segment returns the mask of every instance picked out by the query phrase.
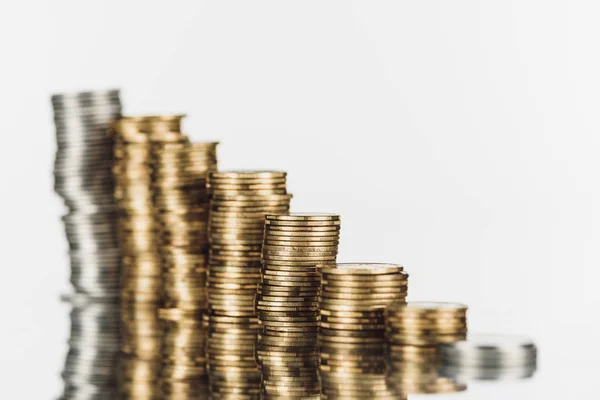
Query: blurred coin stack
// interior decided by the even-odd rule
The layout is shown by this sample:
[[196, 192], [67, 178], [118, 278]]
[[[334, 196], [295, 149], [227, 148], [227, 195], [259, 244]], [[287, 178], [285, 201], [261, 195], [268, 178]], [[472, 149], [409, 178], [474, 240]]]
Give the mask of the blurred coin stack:
[[388, 388], [386, 381], [385, 351], [386, 347], [384, 309], [393, 302], [404, 303], [407, 295], [408, 287], [408, 274], [404, 272], [402, 266], [393, 264], [362, 263], [358, 264], [340, 264], [322, 267], [322, 287], [320, 304], [321, 318], [319, 335], [320, 367], [322, 398], [333, 399], [397, 399], [402, 398], [397, 392]]
[[537, 367], [537, 347], [530, 338], [513, 335], [503, 335], [480, 334], [476, 335], [470, 335], [468, 340], [440, 345], [441, 367], [442, 375], [463, 382], [470, 380], [510, 380], [530, 378], [534, 375]]
[[72, 307], [70, 315], [71, 323], [71, 333], [69, 341], [69, 350], [62, 375], [65, 382], [65, 387], [61, 399], [94, 399], [109, 400], [117, 397], [116, 382], [116, 368], [120, 349], [119, 332], [119, 319], [120, 311], [118, 299], [93, 299], [87, 296], [77, 294], [64, 297], [63, 300], [69, 303]]
[[200, 143], [190, 144], [186, 139], [176, 142], [154, 142], [152, 149], [152, 179], [153, 197], [159, 233], [158, 243], [163, 265], [163, 308], [160, 314], [166, 325], [164, 340], [163, 363], [160, 382], [163, 399], [207, 398], [208, 384], [206, 370], [205, 345], [206, 333], [200, 318], [206, 309], [206, 273], [208, 250], [207, 228], [209, 203], [207, 188], [208, 172], [216, 170], [217, 162], [216, 151], [217, 143]]
[[255, 307], [261, 329], [256, 346], [256, 358], [262, 374], [261, 390], [263, 399], [320, 399], [320, 388], [318, 374], [319, 359], [318, 344], [318, 333], [320, 317], [319, 308], [319, 298], [321, 283], [321, 278], [316, 265], [335, 263], [338, 250], [340, 227], [340, 216], [331, 214], [293, 214], [289, 215], [266, 215], [264, 241], [262, 252], [263, 267], [261, 271], [261, 277], [256, 296]]
[[386, 332], [388, 344], [388, 383], [404, 394], [452, 393], [466, 390], [466, 386], [453, 379], [440, 376], [439, 371], [440, 366], [438, 346], [443, 343], [451, 343], [465, 339], [467, 334], [467, 321], [466, 317], [467, 307], [461, 304], [437, 302], [397, 302], [388, 307], [386, 311]]
[[196, 313], [178, 308], [161, 309], [159, 315], [165, 326], [165, 330], [163, 342], [163, 362], [160, 372], [160, 399], [208, 399], [208, 386], [205, 361], [206, 332], [201, 319], [201, 313]]
[[162, 361], [162, 326], [157, 310], [162, 306], [162, 266], [157, 239], [158, 225], [155, 219], [151, 177], [152, 165], [152, 147], [154, 143], [177, 142], [185, 139], [180, 128], [182, 116], [123, 117], [114, 124], [115, 148], [115, 162], [114, 171], [116, 184], [115, 195], [119, 208], [119, 231], [123, 269], [121, 277], [122, 317], [122, 334], [121, 385], [122, 397], [130, 399], [154, 399], [158, 397], [156, 384]]
[[66, 359], [64, 372], [65, 388], [63, 399], [81, 398], [81, 396], [91, 396], [97, 399], [113, 399], [116, 392], [115, 364], [119, 345], [119, 331], [111, 322], [111, 318], [118, 314], [120, 260], [118, 251], [116, 210], [113, 196], [114, 184], [111, 170], [113, 158], [113, 141], [108, 132], [109, 124], [121, 115], [121, 105], [118, 90], [53, 95], [51, 99], [53, 108], [57, 143], [57, 149], [54, 167], [54, 189], [62, 198], [68, 209], [67, 214], [63, 216], [71, 263], [71, 282], [74, 294], [64, 299], [72, 305], [70, 349]]
[[208, 300], [208, 313], [203, 316], [208, 329], [207, 352], [210, 393], [212, 399], [260, 399], [260, 376], [254, 356], [254, 347], [259, 326], [254, 311], [254, 299], [257, 285], [260, 281], [261, 254], [265, 214], [288, 213], [291, 195], [287, 194], [285, 172], [257, 171], [234, 171], [230, 172], [214, 172], [209, 175], [210, 208], [209, 227], [210, 252], [207, 282]]

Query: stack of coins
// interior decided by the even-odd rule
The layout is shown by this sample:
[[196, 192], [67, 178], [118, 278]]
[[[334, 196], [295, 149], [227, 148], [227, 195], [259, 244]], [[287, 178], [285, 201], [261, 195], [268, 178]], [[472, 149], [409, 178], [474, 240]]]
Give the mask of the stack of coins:
[[480, 334], [478, 335], [470, 335], [468, 340], [440, 345], [442, 367], [441, 369], [442, 375], [461, 381], [476, 380], [509, 380], [531, 378], [537, 369], [537, 347], [530, 338], [511, 335], [502, 335]]
[[100, 315], [109, 314], [118, 306], [120, 262], [118, 250], [116, 209], [113, 196], [114, 184], [111, 171], [113, 156], [113, 139], [107, 134], [110, 123], [121, 115], [121, 105], [118, 90], [53, 95], [51, 99], [53, 109], [57, 143], [57, 149], [54, 167], [54, 189], [62, 198], [68, 210], [63, 219], [70, 252], [71, 268], [70, 280], [75, 294], [65, 299], [73, 306], [71, 346], [66, 360], [63, 374], [65, 381], [64, 399], [78, 398], [86, 393], [96, 393], [99, 398], [113, 398], [116, 390], [114, 360], [118, 350], [114, 340], [119, 331], [106, 329], [102, 334], [107, 340], [99, 340], [97, 328], [103, 327], [104, 319], [92, 328], [85, 324]]
[[265, 213], [288, 213], [291, 196], [286, 191], [286, 172], [234, 171], [230, 172], [214, 172], [209, 175], [210, 208], [209, 231], [210, 248], [208, 280], [208, 313], [204, 316], [208, 331], [207, 352], [210, 392], [213, 399], [260, 399], [260, 375], [254, 357], [254, 347], [259, 326], [254, 311], [254, 299], [257, 285], [260, 281], [261, 254]]
[[397, 302], [388, 307], [386, 311], [386, 329], [388, 345], [388, 382], [399, 391], [405, 394], [453, 393], [466, 390], [466, 386], [455, 380], [440, 376], [439, 371], [440, 366], [438, 346], [442, 343], [452, 343], [466, 338], [467, 332], [466, 306], [460, 304], [432, 302]]
[[319, 308], [319, 299], [321, 280], [317, 265], [335, 263], [338, 250], [340, 223], [340, 215], [328, 214], [293, 214], [289, 215], [266, 215], [264, 241], [262, 253], [263, 265], [260, 284], [256, 296], [255, 307], [261, 329], [256, 346], [256, 358], [262, 373], [261, 391], [264, 398], [272, 399], [277, 398], [320, 399], [320, 388], [318, 376], [319, 355], [318, 348], [318, 333], [320, 317]]
[[117, 297], [119, 288], [119, 263], [117, 233], [117, 219], [113, 194], [114, 184], [111, 171], [113, 158], [113, 141], [107, 132], [112, 121], [120, 116], [121, 108], [118, 90], [55, 95], [52, 98], [57, 142], [57, 150], [54, 168], [55, 190], [63, 199], [69, 211], [63, 218], [70, 248], [71, 268], [71, 282], [76, 293], [84, 293], [94, 297]]
[[155, 144], [184, 141], [185, 137], [181, 132], [181, 124], [182, 116], [171, 116], [132, 117], [119, 119], [114, 125], [115, 147], [115, 161], [114, 172], [116, 180], [115, 196], [119, 207], [119, 231], [123, 269], [121, 279], [122, 313], [122, 348], [124, 355], [121, 361], [121, 389], [123, 398], [152, 399], [157, 397], [157, 381], [162, 362], [162, 344], [163, 326], [159, 318], [158, 311], [162, 304], [162, 265], [157, 241], [158, 224], [156, 220], [152, 191], [152, 148]]
[[404, 272], [402, 266], [393, 264], [360, 263], [362, 264], [340, 264], [322, 267], [322, 287], [320, 304], [321, 320], [319, 336], [320, 368], [322, 398], [333, 399], [395, 399], [400, 398], [396, 392], [388, 388], [386, 381], [385, 344], [386, 346], [384, 309], [393, 302], [405, 303], [408, 287], [408, 274]]
[[208, 384], [205, 363], [205, 332], [200, 318], [206, 307], [206, 272], [208, 249], [207, 228], [209, 203], [207, 189], [208, 172], [216, 170], [217, 161], [216, 154], [217, 143], [196, 143], [192, 145], [186, 139], [178, 142], [158, 142], [153, 144], [152, 177], [153, 198], [159, 231], [159, 250], [163, 265], [163, 309], [161, 313], [166, 323], [163, 365], [161, 372], [161, 391], [165, 399], [199, 398], [206, 393]]

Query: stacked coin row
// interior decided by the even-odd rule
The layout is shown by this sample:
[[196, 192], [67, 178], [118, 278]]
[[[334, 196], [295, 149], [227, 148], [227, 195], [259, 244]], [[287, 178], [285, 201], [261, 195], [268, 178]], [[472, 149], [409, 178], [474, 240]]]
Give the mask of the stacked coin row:
[[450, 343], [465, 339], [467, 334], [466, 306], [452, 303], [420, 302], [410, 302], [406, 304], [396, 302], [386, 309], [386, 329], [388, 345], [388, 382], [398, 390], [405, 394], [422, 393], [446, 393], [457, 392], [466, 390], [466, 385], [447, 377], [440, 376], [439, 371], [440, 365], [438, 345], [442, 343]]
[[286, 191], [286, 173], [267, 171], [235, 171], [231, 172], [213, 172], [209, 176], [210, 210], [209, 231], [210, 251], [207, 283], [208, 299], [208, 312], [204, 319], [208, 330], [207, 351], [210, 391], [212, 399], [256, 399], [260, 397], [260, 375], [254, 357], [254, 347], [259, 326], [254, 312], [254, 299], [257, 285], [260, 281], [261, 254], [265, 213], [288, 213], [291, 196]]
[[70, 281], [75, 294], [66, 300], [72, 304], [72, 336], [63, 374], [65, 381], [64, 399], [78, 398], [85, 393], [96, 393], [99, 398], [113, 398], [116, 390], [114, 360], [118, 351], [118, 342], [113, 341], [119, 330], [105, 330], [106, 341], [95, 340], [100, 323], [90, 327], [84, 321], [93, 321], [98, 313], [111, 314], [118, 306], [120, 261], [116, 234], [117, 218], [113, 195], [114, 185], [111, 172], [113, 139], [108, 135], [108, 128], [111, 122], [122, 114], [118, 90], [103, 91], [53, 95], [51, 99], [53, 108], [57, 147], [54, 169], [54, 189], [62, 198], [69, 211], [62, 217], [68, 242], [71, 265]]
[[159, 232], [158, 243], [163, 266], [163, 309], [161, 315], [167, 324], [164, 332], [163, 365], [161, 371], [161, 385], [162, 397], [172, 399], [199, 398], [207, 392], [208, 385], [205, 352], [205, 331], [200, 318], [206, 307], [206, 271], [208, 251], [207, 231], [209, 202], [207, 188], [208, 173], [217, 169], [216, 143], [199, 143], [191, 144], [186, 140], [168, 143], [156, 142], [152, 148], [152, 187], [155, 215]]
[[322, 287], [320, 304], [321, 320], [319, 335], [320, 367], [322, 398], [333, 399], [400, 399], [397, 393], [388, 389], [386, 382], [385, 343], [385, 324], [384, 309], [393, 302], [404, 303], [407, 295], [408, 287], [408, 274], [404, 272], [402, 266], [390, 264], [363, 264], [340, 264], [322, 267]]
[[158, 311], [162, 304], [163, 293], [162, 284], [162, 263], [158, 249], [158, 224], [156, 219], [152, 187], [152, 166], [153, 146], [186, 141], [185, 136], [181, 132], [181, 124], [182, 116], [124, 117], [114, 123], [115, 149], [115, 162], [114, 171], [116, 183], [115, 195], [119, 208], [119, 230], [123, 268], [121, 279], [122, 313], [122, 345], [124, 356], [121, 361], [122, 375], [122, 393], [124, 398], [152, 399], [157, 397], [156, 384], [162, 361], [162, 346], [163, 326], [159, 318]]
[[537, 366], [537, 347], [530, 338], [512, 335], [502, 335], [480, 334], [478, 335], [471, 335], [467, 341], [443, 344], [440, 347], [442, 365], [441, 374], [461, 381], [474, 380], [508, 380], [529, 378], [535, 373]]
[[261, 279], [256, 296], [255, 307], [261, 329], [256, 346], [256, 359], [260, 366], [262, 377], [261, 389], [263, 398], [289, 398], [316, 399], [320, 398], [320, 387], [318, 377], [319, 354], [317, 337], [320, 318], [318, 298], [320, 293], [321, 278], [316, 265], [335, 263], [338, 250], [340, 223], [340, 215], [326, 214], [292, 214], [290, 215], [267, 215], [262, 253], [263, 267], [261, 271]]

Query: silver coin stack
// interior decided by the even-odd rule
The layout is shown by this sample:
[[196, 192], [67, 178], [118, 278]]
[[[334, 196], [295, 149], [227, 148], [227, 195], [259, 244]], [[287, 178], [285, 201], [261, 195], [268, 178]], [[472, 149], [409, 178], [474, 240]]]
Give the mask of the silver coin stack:
[[73, 294], [64, 298], [71, 306], [71, 338], [62, 376], [65, 383], [62, 399], [116, 399], [116, 362], [120, 350], [118, 325], [120, 318], [119, 293], [120, 261], [112, 168], [113, 156], [113, 140], [108, 130], [111, 122], [121, 116], [121, 104], [117, 90], [52, 95], [51, 101], [54, 113], [57, 147], [54, 169], [54, 190], [62, 197], [68, 212], [62, 217], [68, 242], [71, 265], [70, 280]]
[[439, 345], [442, 364], [440, 371], [441, 375], [464, 382], [472, 380], [504, 380], [525, 379], [533, 376], [537, 368], [537, 347], [530, 338], [513, 335], [504, 335], [481, 334], [469, 336], [468, 340]]

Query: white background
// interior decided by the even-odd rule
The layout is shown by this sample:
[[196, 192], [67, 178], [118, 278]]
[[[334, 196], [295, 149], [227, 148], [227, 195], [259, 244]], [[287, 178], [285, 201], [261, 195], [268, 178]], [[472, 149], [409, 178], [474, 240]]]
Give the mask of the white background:
[[287, 169], [295, 211], [337, 211], [344, 217], [340, 260], [402, 262], [410, 273], [410, 298], [468, 302], [470, 331], [526, 333], [536, 338], [541, 350], [541, 370], [534, 382], [501, 387], [477, 387], [463, 398], [591, 398], [599, 367], [600, 189], [597, 176], [600, 169], [600, 59], [598, 51], [600, 3], [593, 1], [513, 0], [274, 1], [5, 1], [0, 8], [0, 103], [2, 196], [0, 200], [1, 275], [0, 392], [7, 399], [49, 399], [61, 393], [60, 376], [68, 333], [67, 309], [57, 301], [68, 286], [67, 245], [59, 218], [65, 208], [52, 190], [54, 139], [49, 95], [54, 92], [119, 87], [127, 114], [158, 112], [187, 112], [186, 131], [195, 140], [221, 140], [220, 167]]

